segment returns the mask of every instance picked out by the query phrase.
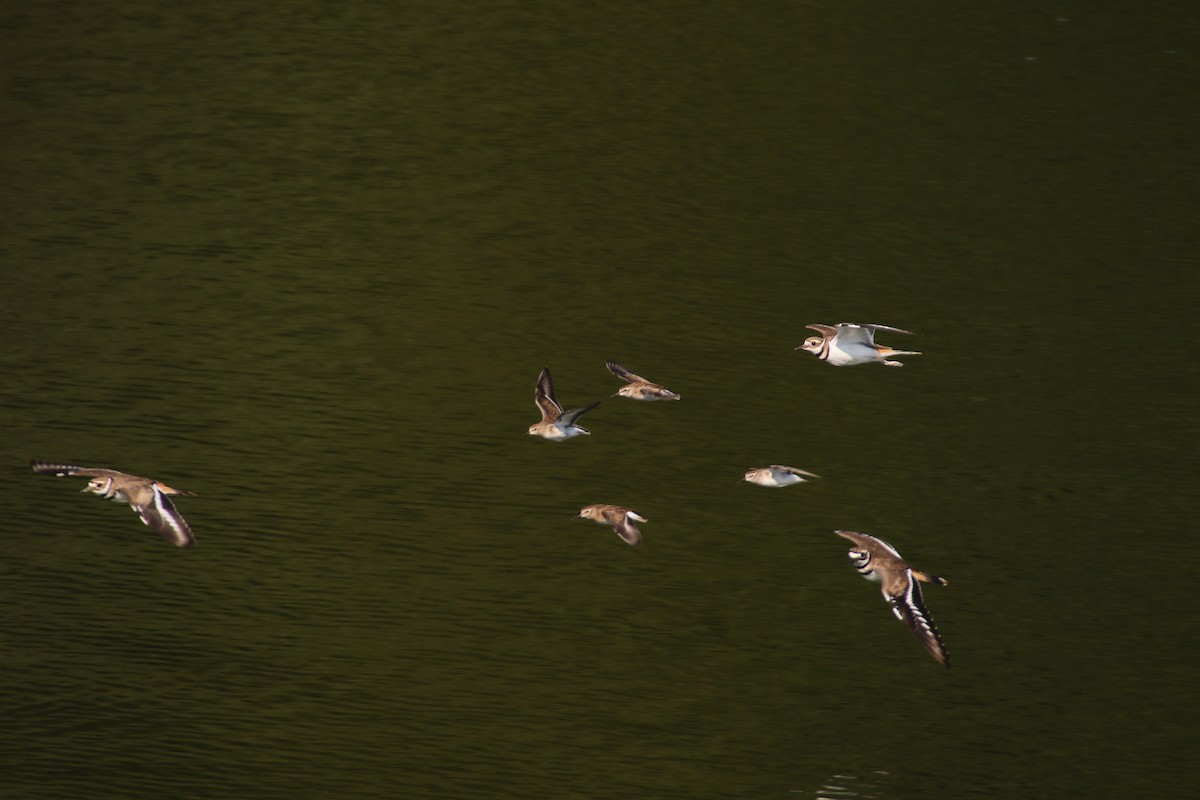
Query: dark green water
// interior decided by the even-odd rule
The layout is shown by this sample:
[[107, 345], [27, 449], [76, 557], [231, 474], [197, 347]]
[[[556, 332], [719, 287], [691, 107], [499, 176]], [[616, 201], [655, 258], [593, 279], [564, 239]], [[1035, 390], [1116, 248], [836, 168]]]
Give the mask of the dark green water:
[[[3, 168], [3, 460], [9, 471], [0, 545], [0, 782], [10, 798], [1113, 798], [1186, 796], [1194, 787], [1195, 654], [1190, 565], [1197, 432], [1189, 325], [1197, 301], [1197, 14], [1183, 3], [830, 4], [345, 2], [36, 3], [4, 11]], [[956, 666], [940, 670], [848, 565], [835, 527], [876, 533], [952, 585], [925, 593]], [[76, 493], [83, 483], [33, 475], [29, 458], [125, 468], [201, 494], [178, 502], [200, 542], [178, 551], [146, 531], [128, 510]], [[682, 403], [647, 405], [609, 398], [585, 420], [594, 436], [556, 444], [527, 437], [537, 370], [548, 363], [568, 407], [614, 393], [609, 357], [682, 393]], [[925, 351], [901, 370], [830, 367], [796, 351], [808, 322], [887, 322], [921, 335], [880, 340]], [[571, 516], [593, 501], [628, 504], [649, 518], [640, 549]], [[738, 482], [745, 468], [778, 461], [820, 472], [823, 480], [776, 492]]]

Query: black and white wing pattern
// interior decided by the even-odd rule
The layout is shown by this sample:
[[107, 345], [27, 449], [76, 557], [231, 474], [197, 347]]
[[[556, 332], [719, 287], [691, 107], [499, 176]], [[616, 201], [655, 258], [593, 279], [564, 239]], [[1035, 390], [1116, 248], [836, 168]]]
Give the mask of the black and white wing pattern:
[[134, 508], [144, 524], [170, 542], [179, 547], [191, 547], [194, 543], [194, 537], [188, 524], [156, 482], [153, 486], [153, 497], [152, 502]]
[[897, 595], [885, 594], [896, 617], [905, 623], [933, 658], [945, 667], [950, 668], [949, 658], [944, 642], [925, 605], [919, 583], [911, 569], [905, 571], [904, 589]]
[[552, 422], [558, 419], [563, 414], [563, 409], [556, 399], [554, 387], [549, 367], [544, 367], [540, 373], [535, 388], [535, 403], [542, 416], [542, 420]]

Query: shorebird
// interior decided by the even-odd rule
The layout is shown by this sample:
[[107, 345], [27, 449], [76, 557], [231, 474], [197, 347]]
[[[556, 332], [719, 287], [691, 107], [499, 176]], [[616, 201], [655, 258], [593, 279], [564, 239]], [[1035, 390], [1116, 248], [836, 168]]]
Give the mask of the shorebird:
[[129, 474], [110, 469], [95, 468], [49, 463], [33, 460], [30, 465], [35, 472], [60, 476], [82, 476], [92, 478], [82, 492], [91, 493], [119, 502], [128, 503], [148, 527], [178, 547], [188, 547], [194, 544], [194, 537], [187, 523], [175, 508], [167, 495], [185, 495], [196, 496], [194, 492], [175, 489], [153, 479]]
[[836, 534], [850, 540], [854, 545], [848, 554], [852, 564], [864, 578], [880, 583], [883, 596], [890, 605], [895, 616], [906, 624], [933, 658], [946, 667], [951, 667], [943, 641], [924, 605], [918, 582], [934, 583], [945, 586], [948, 582], [943, 578], [916, 570], [889, 544], [881, 539], [854, 531], [836, 530]]
[[627, 385], [621, 387], [615, 395], [643, 401], [680, 400], [680, 395], [658, 384], [653, 383], [632, 372], [618, 362], [608, 360], [605, 365], [615, 375], [626, 381]]
[[910, 331], [882, 325], [871, 324], [840, 323], [832, 326], [823, 324], [810, 324], [805, 327], [819, 332], [821, 336], [810, 337], [793, 350], [803, 350], [834, 366], [843, 366], [880, 361], [884, 366], [901, 367], [903, 363], [888, 358], [903, 355], [919, 355], [921, 352], [897, 350], [874, 343], [875, 331], [881, 331], [911, 335]]
[[610, 504], [594, 504], [583, 507], [576, 518], [590, 519], [600, 524], [610, 526], [627, 543], [634, 546], [639, 545], [642, 540], [641, 532], [633, 523], [648, 521], [632, 509]]
[[753, 468], [746, 471], [744, 481], [768, 487], [779, 488], [801, 482], [806, 482], [804, 477], [817, 478], [821, 477], [811, 472], [788, 466], [776, 464], [760, 468]]
[[589, 430], [575, 423], [577, 419], [600, 404], [600, 400], [586, 406], [565, 411], [556, 399], [555, 392], [549, 368], [545, 366], [539, 375], [535, 390], [535, 403], [542, 415], [541, 421], [530, 426], [529, 433], [554, 441], [561, 441], [575, 436], [591, 434]]

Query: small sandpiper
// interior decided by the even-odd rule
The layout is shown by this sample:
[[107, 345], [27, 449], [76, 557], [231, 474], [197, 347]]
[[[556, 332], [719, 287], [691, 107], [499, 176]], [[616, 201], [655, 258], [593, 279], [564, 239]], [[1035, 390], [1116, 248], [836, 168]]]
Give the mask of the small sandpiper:
[[621, 387], [615, 395], [643, 401], [680, 400], [680, 395], [658, 384], [653, 383], [632, 372], [619, 363], [611, 360], [606, 362], [607, 368], [615, 375], [627, 381], [627, 385]]
[[148, 527], [178, 547], [188, 547], [194, 544], [194, 537], [187, 523], [169, 499], [167, 495], [184, 495], [195, 496], [194, 492], [175, 489], [155, 480], [108, 469], [48, 463], [33, 460], [30, 465], [36, 473], [61, 476], [83, 476], [92, 478], [82, 492], [91, 493], [119, 502], [128, 503]]
[[848, 554], [852, 564], [864, 578], [880, 583], [883, 596], [890, 605], [895, 616], [906, 624], [933, 658], [945, 667], [950, 668], [949, 658], [943, 641], [924, 603], [918, 582], [934, 583], [945, 586], [948, 582], [943, 578], [916, 570], [889, 544], [881, 539], [854, 531], [836, 530], [836, 534], [850, 540], [854, 545]]
[[565, 411], [556, 399], [555, 392], [549, 368], [545, 366], [539, 375], [535, 390], [535, 403], [542, 416], [541, 421], [529, 426], [529, 434], [539, 436], [552, 441], [560, 441], [580, 435], [589, 435], [590, 431], [576, 423], [577, 419], [600, 404], [600, 400], [586, 406]]
[[634, 546], [639, 545], [642, 540], [642, 535], [633, 522], [644, 522], [648, 520], [631, 509], [611, 504], [594, 504], [583, 507], [576, 518], [590, 519], [600, 524], [610, 526], [627, 543]]
[[774, 464], [767, 467], [748, 469], [745, 474], [744, 481], [767, 487], [779, 488], [802, 482], [806, 482], [804, 478], [820, 478], [816, 474], [790, 466]]
[[910, 331], [883, 325], [870, 324], [840, 323], [836, 325], [812, 324], [805, 326], [820, 333], [820, 337], [810, 337], [802, 344], [794, 349], [812, 353], [822, 360], [834, 366], [844, 366], [880, 361], [884, 366], [901, 367], [904, 363], [888, 358], [903, 355], [919, 355], [921, 352], [897, 350], [874, 343], [874, 333], [880, 331], [912, 335]]

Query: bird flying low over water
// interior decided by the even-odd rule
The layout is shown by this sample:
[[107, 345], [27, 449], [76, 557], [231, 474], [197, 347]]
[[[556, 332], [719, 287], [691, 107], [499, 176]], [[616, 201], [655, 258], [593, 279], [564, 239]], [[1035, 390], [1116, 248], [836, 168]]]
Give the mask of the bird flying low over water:
[[946, 579], [916, 570], [889, 544], [881, 539], [861, 533], [837, 529], [836, 534], [851, 541], [854, 545], [848, 554], [852, 564], [864, 578], [880, 583], [883, 596], [890, 605], [895, 616], [906, 624], [933, 658], [949, 669], [950, 664], [944, 643], [924, 604], [919, 582], [947, 585]]
[[622, 364], [610, 360], [605, 363], [610, 372], [626, 381], [627, 385], [621, 387], [615, 395], [643, 401], [680, 400], [680, 395], [658, 384], [653, 383], [627, 369]]
[[48, 463], [35, 460], [30, 465], [35, 472], [60, 476], [82, 476], [91, 478], [87, 486], [81, 491], [98, 495], [103, 498], [129, 504], [149, 528], [180, 548], [194, 545], [194, 537], [187, 523], [175, 508], [167, 495], [184, 495], [195, 496], [194, 492], [175, 489], [155, 480], [108, 469]]
[[819, 478], [816, 474], [800, 469], [784, 465], [775, 465], [747, 470], [744, 476], [744, 481], [767, 487], [778, 488], [802, 482], [806, 482], [804, 477]]
[[610, 526], [627, 543], [634, 546], [639, 545], [642, 540], [642, 535], [633, 522], [644, 522], [648, 520], [631, 509], [611, 504], [593, 504], [583, 507], [576, 518], [590, 519], [600, 524]]
[[910, 331], [883, 325], [871, 324], [840, 323], [836, 325], [810, 324], [805, 327], [817, 331], [821, 336], [810, 337], [793, 350], [803, 350], [834, 366], [845, 366], [880, 361], [884, 366], [901, 367], [904, 363], [888, 358], [903, 355], [919, 355], [921, 352], [897, 350], [874, 343], [874, 336], [876, 331], [913, 335]]
[[565, 411], [557, 401], [549, 367], [544, 367], [539, 375], [535, 389], [535, 403], [542, 416], [541, 421], [530, 426], [528, 433], [553, 441], [560, 441], [580, 435], [589, 435], [590, 431], [575, 423], [578, 418], [599, 405], [601, 401], [597, 401], [586, 406]]

